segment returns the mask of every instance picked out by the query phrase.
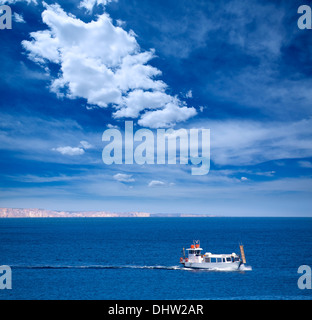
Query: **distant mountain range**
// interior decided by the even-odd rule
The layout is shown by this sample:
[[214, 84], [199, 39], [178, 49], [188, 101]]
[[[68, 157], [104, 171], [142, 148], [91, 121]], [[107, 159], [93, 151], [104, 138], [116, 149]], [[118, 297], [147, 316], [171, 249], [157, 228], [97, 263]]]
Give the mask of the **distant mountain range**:
[[212, 215], [202, 214], [196, 214], [174, 213], [176, 214], [168, 213], [158, 213], [160, 214], [141, 212], [132, 212], [120, 213], [104, 211], [56, 211], [43, 209], [33, 208], [0, 208], [0, 218], [70, 218], [81, 217], [88, 218], [101, 217], [105, 218], [112, 217], [213, 217]]

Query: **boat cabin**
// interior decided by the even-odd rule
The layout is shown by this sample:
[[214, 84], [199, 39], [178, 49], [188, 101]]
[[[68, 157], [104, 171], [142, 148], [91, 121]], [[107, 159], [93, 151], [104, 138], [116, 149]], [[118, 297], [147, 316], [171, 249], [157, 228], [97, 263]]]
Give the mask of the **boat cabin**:
[[205, 255], [203, 257], [205, 263], [226, 263], [239, 262], [240, 260], [239, 256], [234, 253], [230, 254], [217, 254], [205, 253]]
[[197, 263], [229, 263], [238, 262], [240, 261], [240, 257], [236, 254], [235, 253], [229, 254], [213, 254], [209, 252], [205, 253], [204, 255], [201, 253], [203, 249], [201, 248], [199, 243], [195, 243], [190, 246], [190, 248], [186, 249], [188, 253], [188, 257], [186, 261], [186, 262]]
[[201, 253], [202, 249], [199, 244], [192, 244], [190, 248], [185, 250], [189, 251], [188, 252], [188, 260], [191, 262], [202, 262], [203, 258], [202, 254]]

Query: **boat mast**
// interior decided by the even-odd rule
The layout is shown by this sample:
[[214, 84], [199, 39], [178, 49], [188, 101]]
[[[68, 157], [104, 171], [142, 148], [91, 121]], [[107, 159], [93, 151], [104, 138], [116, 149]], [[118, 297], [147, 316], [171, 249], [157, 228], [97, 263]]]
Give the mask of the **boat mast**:
[[239, 244], [241, 255], [242, 261], [245, 265], [246, 261], [243, 245], [241, 244]]

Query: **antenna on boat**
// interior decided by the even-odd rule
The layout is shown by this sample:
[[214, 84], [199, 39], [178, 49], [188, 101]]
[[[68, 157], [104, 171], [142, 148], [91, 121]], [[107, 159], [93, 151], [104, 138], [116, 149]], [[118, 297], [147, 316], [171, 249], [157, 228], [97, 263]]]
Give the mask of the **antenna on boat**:
[[242, 261], [245, 265], [246, 264], [246, 260], [244, 251], [243, 244], [241, 243], [239, 244], [241, 255]]

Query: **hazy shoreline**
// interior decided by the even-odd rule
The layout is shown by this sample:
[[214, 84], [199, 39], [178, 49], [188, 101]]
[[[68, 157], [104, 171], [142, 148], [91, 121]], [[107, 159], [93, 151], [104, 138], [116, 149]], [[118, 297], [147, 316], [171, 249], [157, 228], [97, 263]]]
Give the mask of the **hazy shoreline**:
[[159, 213], [135, 212], [125, 212], [117, 213], [119, 212], [99, 211], [58, 211], [42, 209], [34, 208], [0, 208], [0, 218], [112, 218], [131, 217], [135, 218], [150, 217], [215, 217], [214, 215], [202, 214], [168, 213]]

